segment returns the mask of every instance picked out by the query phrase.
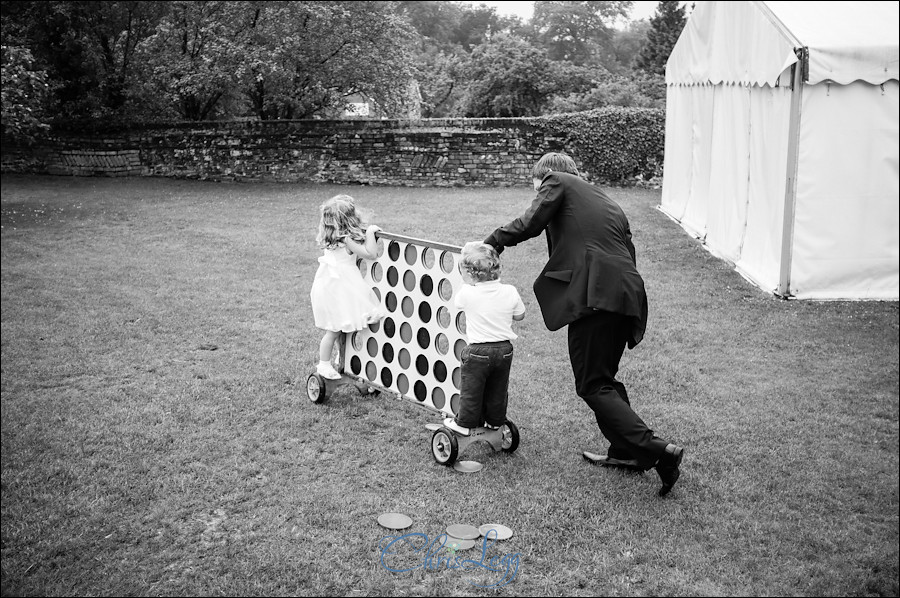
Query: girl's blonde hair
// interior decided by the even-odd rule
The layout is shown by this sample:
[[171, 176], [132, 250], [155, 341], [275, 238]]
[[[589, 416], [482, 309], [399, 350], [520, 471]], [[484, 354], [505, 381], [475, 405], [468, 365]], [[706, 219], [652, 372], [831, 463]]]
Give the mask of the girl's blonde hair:
[[347, 238], [363, 244], [365, 240], [365, 224], [356, 209], [355, 201], [350, 195], [337, 195], [324, 202], [320, 207], [320, 220], [316, 241], [323, 248], [335, 248]]
[[480, 242], [473, 241], [465, 244], [462, 249], [461, 254], [460, 268], [468, 272], [475, 281], [480, 282], [495, 280], [499, 279], [501, 270], [500, 258], [495, 248], [490, 245]]

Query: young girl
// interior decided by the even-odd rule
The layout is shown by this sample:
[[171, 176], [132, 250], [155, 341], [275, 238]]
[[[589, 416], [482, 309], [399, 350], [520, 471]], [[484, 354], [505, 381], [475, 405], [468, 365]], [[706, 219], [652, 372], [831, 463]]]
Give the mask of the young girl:
[[375, 225], [365, 226], [356, 210], [353, 198], [347, 195], [337, 195], [320, 206], [320, 222], [316, 240], [324, 250], [322, 257], [318, 258], [319, 264], [310, 294], [315, 326], [325, 330], [319, 349], [319, 361], [316, 372], [327, 379], [337, 379], [341, 376], [330, 362], [335, 341], [340, 334], [362, 330], [383, 317], [384, 312], [372, 289], [366, 284], [356, 262], [357, 256], [370, 261], [378, 257], [376, 234], [381, 229]]

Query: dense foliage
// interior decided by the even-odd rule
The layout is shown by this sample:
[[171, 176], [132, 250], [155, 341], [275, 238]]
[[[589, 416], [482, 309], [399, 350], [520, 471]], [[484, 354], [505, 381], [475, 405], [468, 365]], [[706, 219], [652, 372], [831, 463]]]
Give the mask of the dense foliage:
[[30, 141], [48, 129], [48, 125], [43, 121], [42, 106], [48, 88], [46, 72], [34, 70], [32, 53], [26, 48], [3, 45], [0, 51], [2, 66], [2, 113], [1, 119], [3, 136], [19, 141]]
[[534, 120], [534, 124], [547, 134], [563, 139], [566, 146], [572, 148], [591, 179], [613, 183], [624, 183], [635, 177], [648, 180], [662, 175], [665, 123], [665, 111], [661, 109], [643, 108], [604, 107], [583, 112], [546, 116]]
[[[349, 102], [362, 102], [374, 107], [373, 117], [532, 116], [610, 106], [662, 107], [665, 88], [658, 70], [635, 64], [635, 57], [666, 55], [678, 25], [666, 16], [666, 36], [654, 22], [627, 20], [633, 2], [536, 1], [530, 21], [501, 16], [488, 6], [429, 0], [406, 1], [132, 0], [3, 0], [0, 4], [4, 45], [4, 131], [37, 131], [46, 122], [101, 121], [138, 122], [172, 120], [333, 118], [341, 115]], [[660, 2], [659, 14], [670, 15], [672, 2]]]

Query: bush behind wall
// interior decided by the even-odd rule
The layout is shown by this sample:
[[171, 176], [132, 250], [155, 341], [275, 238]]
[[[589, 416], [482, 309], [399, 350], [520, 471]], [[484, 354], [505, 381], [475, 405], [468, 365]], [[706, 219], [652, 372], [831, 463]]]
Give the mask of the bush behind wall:
[[533, 123], [548, 135], [564, 138], [568, 151], [578, 158], [593, 180], [618, 184], [626, 184], [637, 179], [646, 180], [662, 177], [665, 135], [665, 110], [653, 108], [605, 107], [582, 112], [536, 117]]

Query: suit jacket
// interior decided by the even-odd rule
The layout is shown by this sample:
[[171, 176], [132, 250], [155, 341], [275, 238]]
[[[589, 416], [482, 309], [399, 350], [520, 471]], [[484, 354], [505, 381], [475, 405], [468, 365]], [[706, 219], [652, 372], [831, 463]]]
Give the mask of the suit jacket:
[[548, 329], [557, 330], [600, 309], [632, 318], [632, 329], [628, 344], [631, 349], [642, 340], [646, 328], [648, 309], [643, 279], [637, 271], [635, 250], [628, 221], [622, 209], [599, 188], [572, 174], [551, 172], [544, 177], [536, 198], [522, 216], [497, 229], [484, 240], [499, 251], [537, 236], [544, 230], [547, 235], [549, 259], [532, 286]]

